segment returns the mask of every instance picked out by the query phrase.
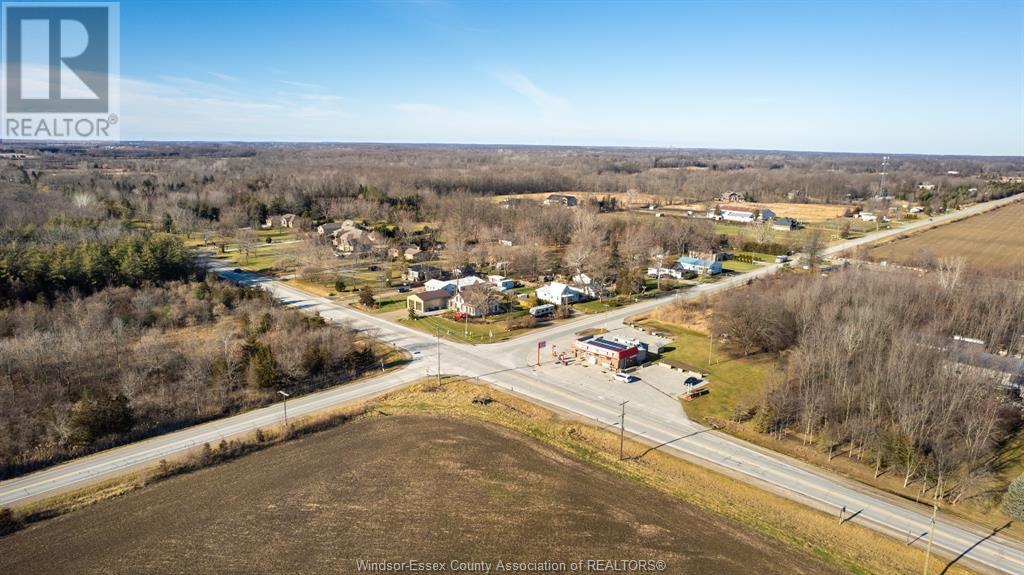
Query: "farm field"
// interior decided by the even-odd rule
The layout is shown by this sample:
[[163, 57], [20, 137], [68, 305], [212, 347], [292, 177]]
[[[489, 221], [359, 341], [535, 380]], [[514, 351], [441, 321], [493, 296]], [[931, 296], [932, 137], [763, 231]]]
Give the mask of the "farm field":
[[0, 539], [0, 573], [180, 573], [184, 564], [193, 573], [270, 573], [357, 572], [357, 560], [506, 561], [633, 558], [665, 561], [668, 573], [746, 574], [752, 565], [770, 566], [777, 573], [837, 573], [836, 569], [809, 553], [777, 542], [763, 534], [615, 474], [597, 468], [508, 429], [479, 421], [422, 415], [367, 418], [148, 487], [45, 522]]
[[761, 209], [768, 208], [780, 216], [793, 218], [806, 223], [818, 223], [837, 218], [842, 216], [849, 206], [836, 204], [769, 203], [733, 202], [706, 202], [708, 203], [666, 206], [665, 210], [692, 210], [696, 212], [704, 212], [717, 204], [725, 204], [748, 207], [754, 209]]
[[906, 265], [920, 265], [928, 260], [949, 256], [960, 256], [966, 258], [968, 267], [976, 271], [993, 275], [1008, 275], [1024, 268], [1024, 202], [1017, 202], [989, 212], [931, 229], [870, 248], [867, 253], [868, 259]]

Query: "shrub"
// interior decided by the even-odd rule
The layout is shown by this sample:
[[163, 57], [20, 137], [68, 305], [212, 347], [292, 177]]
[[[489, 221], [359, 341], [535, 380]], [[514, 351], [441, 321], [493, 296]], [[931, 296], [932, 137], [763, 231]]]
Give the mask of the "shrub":
[[69, 420], [70, 434], [70, 441], [77, 445], [87, 445], [99, 438], [112, 434], [130, 431], [134, 423], [134, 416], [133, 411], [127, 398], [120, 394], [114, 397], [104, 394], [95, 397], [86, 394], [72, 407]]
[[1024, 473], [1012, 481], [1002, 499], [1001, 508], [1009, 516], [1019, 521], [1024, 520]]
[[276, 360], [270, 347], [261, 343], [255, 343], [251, 352], [246, 373], [246, 379], [248, 384], [252, 387], [263, 389], [274, 387], [278, 383], [279, 377], [279, 372]]

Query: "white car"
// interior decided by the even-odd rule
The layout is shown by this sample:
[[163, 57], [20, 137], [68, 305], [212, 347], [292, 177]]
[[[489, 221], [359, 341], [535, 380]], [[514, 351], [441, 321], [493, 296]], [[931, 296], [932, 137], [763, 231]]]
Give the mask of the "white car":
[[623, 372], [619, 372], [614, 375], [614, 379], [621, 382], [625, 383], [629, 383], [633, 380], [633, 376], [627, 373]]

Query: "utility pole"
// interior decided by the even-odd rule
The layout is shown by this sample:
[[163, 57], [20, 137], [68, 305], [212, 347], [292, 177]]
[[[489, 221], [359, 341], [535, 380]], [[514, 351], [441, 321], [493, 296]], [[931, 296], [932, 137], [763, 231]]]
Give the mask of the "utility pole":
[[933, 504], [933, 512], [931, 519], [929, 531], [929, 535], [923, 572], [926, 575], [929, 573], [928, 569], [934, 533], [936, 525], [937, 504]]
[[283, 400], [283, 407], [284, 423], [287, 431], [288, 426], [287, 409], [287, 399], [290, 395], [290, 394], [280, 390], [278, 390], [278, 394], [282, 395], [284, 399]]
[[440, 339], [439, 332], [436, 330], [435, 334], [437, 345], [437, 367], [436, 382], [439, 387], [442, 380], [440, 380], [441, 366], [441, 356]]
[[625, 410], [625, 405], [630, 402], [627, 400], [620, 404], [621, 409], [620, 422], [620, 461], [624, 459], [624, 432]]
[[708, 363], [709, 369], [712, 364], [713, 341], [713, 333], [709, 330], [709, 348]]

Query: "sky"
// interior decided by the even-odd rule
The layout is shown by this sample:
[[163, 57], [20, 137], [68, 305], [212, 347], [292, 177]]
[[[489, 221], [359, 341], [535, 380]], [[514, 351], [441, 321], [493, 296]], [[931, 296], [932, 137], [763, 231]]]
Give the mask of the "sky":
[[675, 147], [1024, 156], [1024, 2], [630, 2], [536, 2], [518, 3], [472, 2], [144, 2], [120, 2], [122, 139], [173, 140], [397, 142]]

